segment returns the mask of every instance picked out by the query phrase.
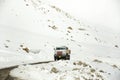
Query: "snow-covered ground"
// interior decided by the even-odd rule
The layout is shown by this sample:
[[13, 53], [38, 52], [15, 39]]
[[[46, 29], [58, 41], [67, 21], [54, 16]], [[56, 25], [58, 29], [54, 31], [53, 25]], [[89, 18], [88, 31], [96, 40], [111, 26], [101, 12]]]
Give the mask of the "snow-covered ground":
[[96, 60], [92, 61], [90, 61], [84, 62], [80, 60], [78, 61], [59, 61], [46, 64], [34, 65], [35, 66], [28, 65], [24, 66], [20, 66], [12, 71], [11, 70], [11, 75], [15, 76], [13, 77], [18, 77], [23, 80], [49, 80], [47, 79], [52, 80], [119, 80], [120, 78], [119, 73], [120, 75], [120, 72], [118, 68], [109, 64], [105, 63], [101, 61], [101, 62]]
[[[16, 65], [20, 65], [20, 66], [12, 71], [11, 72], [11, 76], [19, 78], [23, 80], [49, 80], [47, 79], [54, 80], [108, 80], [119, 80], [120, 70], [120, 38], [119, 33], [115, 32], [108, 28], [104, 27], [95, 27], [83, 24], [81, 21], [75, 18], [51, 3], [50, 3], [46, 0], [16, 0], [18, 1], [13, 0], [7, 1], [9, 0], [1, 0], [0, 3], [0, 68], [3, 68]], [[27, 65], [25, 66], [20, 64], [37, 62], [53, 60], [54, 51], [53, 49], [57, 46], [67, 46], [71, 49], [72, 53], [71, 54], [71, 60], [69, 61], [61, 61], [53, 62], [46, 64], [34, 65]]]

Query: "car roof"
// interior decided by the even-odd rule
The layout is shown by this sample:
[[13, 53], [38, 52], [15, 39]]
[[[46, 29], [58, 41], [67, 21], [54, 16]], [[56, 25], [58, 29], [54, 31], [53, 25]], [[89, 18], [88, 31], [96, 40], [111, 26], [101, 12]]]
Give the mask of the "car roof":
[[58, 48], [68, 48], [65, 46], [61, 46], [59, 47], [55, 47]]

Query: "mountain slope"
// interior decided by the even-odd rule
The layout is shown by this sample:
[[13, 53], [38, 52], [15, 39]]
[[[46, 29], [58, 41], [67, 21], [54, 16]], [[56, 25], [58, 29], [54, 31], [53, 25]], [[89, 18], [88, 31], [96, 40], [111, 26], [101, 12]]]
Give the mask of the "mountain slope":
[[[46, 53], [51, 52], [49, 53], [53, 53], [53, 48], [56, 46], [62, 45], [66, 45], [70, 47], [71, 48], [73, 53], [76, 53], [76, 51], [80, 53], [84, 53], [84, 55], [87, 51], [87, 54], [94, 55], [103, 56], [102, 53], [108, 53], [109, 51], [109, 55], [105, 55], [112, 57], [113, 52], [116, 58], [119, 52], [120, 38], [118, 35], [119, 34], [113, 33], [113, 32], [101, 27], [93, 27], [82, 24], [79, 20], [76, 19], [64, 11], [51, 4], [50, 5], [47, 1], [35, 0], [20, 0], [16, 1], [12, 0], [11, 1], [3, 0], [1, 3], [0, 8], [1, 12], [0, 15], [1, 41], [1, 49], [9, 50], [14, 52], [15, 51], [22, 53], [26, 51], [23, 50], [23, 47], [26, 48], [31, 49], [31, 52], [33, 52], [32, 49], [36, 49], [33, 51], [37, 52], [36, 51], [38, 52], [43, 49], [45, 51], [46, 49]], [[12, 47], [8, 47], [8, 43], [10, 46]], [[49, 45], [50, 46], [46, 48], [47, 45]], [[22, 45], [24, 46], [22, 47], [19, 46]], [[74, 46], [76, 48], [73, 48], [73, 44]], [[111, 51], [108, 50], [111, 49]], [[105, 51], [100, 51], [103, 50]], [[88, 52], [89, 50], [89, 54]]]
[[[101, 29], [96, 27], [96, 28], [83, 25], [80, 21], [69, 15], [69, 14], [62, 10], [51, 4], [49, 4], [45, 1], [37, 0], [22, 0], [16, 1], [12, 0], [10, 1], [4, 0], [3, 4], [1, 5], [0, 22], [1, 26], [10, 26], [23, 29], [28, 31], [36, 33], [41, 34], [47, 35], [55, 37], [58, 36], [59, 38], [63, 38], [69, 40], [73, 40], [81, 42], [94, 43], [96, 44], [97, 43], [107, 44], [108, 42], [108, 46], [110, 43], [110, 46], [118, 45], [119, 47], [119, 39], [118, 34], [114, 34], [110, 32], [106, 29]], [[112, 39], [112, 41], [109, 40]]]
[[[45, 0], [16, 0], [18, 1], [12, 0], [8, 1], [6, 0], [2, 0], [0, 7], [0, 59], [1, 57], [0, 64], [0, 68], [8, 67], [12, 65], [14, 65], [25, 63], [42, 61], [49, 60], [53, 60], [53, 56], [54, 52], [53, 48], [57, 46], [63, 46], [63, 45], [67, 46], [72, 50], [71, 59], [72, 60], [68, 62], [71, 62], [78, 60], [80, 61], [80, 60], [89, 64], [95, 66], [95, 68], [101, 69], [101, 67], [95, 65], [98, 65], [91, 62], [97, 59], [98, 63], [100, 59], [103, 63], [100, 64], [102, 64], [109, 69], [114, 68], [110, 65], [114, 65], [118, 67], [116, 72], [116, 69], [112, 69], [111, 73], [117, 72], [119, 75], [119, 71], [120, 65], [119, 63], [120, 59], [119, 55], [120, 51], [119, 45], [120, 47], [120, 39], [119, 34], [109, 30], [109, 29], [102, 27], [95, 27], [83, 24], [78, 20], [64, 11], [50, 3]], [[114, 79], [113, 78], [114, 76], [113, 74], [111, 79], [110, 76], [106, 80]], [[119, 78], [115, 79], [119, 80]], [[54, 63], [57, 64], [57, 62]], [[107, 76], [109, 75], [108, 73]], [[14, 64], [13, 63], [14, 60]]]

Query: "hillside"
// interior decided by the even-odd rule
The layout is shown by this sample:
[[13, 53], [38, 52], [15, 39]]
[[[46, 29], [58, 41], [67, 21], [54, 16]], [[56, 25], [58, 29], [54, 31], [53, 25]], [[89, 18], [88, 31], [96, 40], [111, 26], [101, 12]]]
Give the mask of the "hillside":
[[[38, 0], [16, 0], [18, 1], [13, 0], [7, 1], [9, 0], [2, 0], [0, 4], [0, 36], [0, 68], [2, 68], [20, 64], [34, 62], [43, 61], [54, 60], [53, 56], [54, 52], [53, 48], [57, 46], [61, 46], [65, 45], [69, 47], [70, 48], [72, 52], [70, 61], [60, 61], [48, 64], [46, 65], [48, 66], [53, 65], [59, 68], [57, 64], [66, 65], [67, 62], [69, 66], [70, 64], [71, 66], [71, 70], [79, 66], [73, 66], [72, 63], [79, 61], [85, 62], [86, 63], [92, 66], [94, 66], [94, 69], [101, 69], [101, 68], [106, 70], [105, 74], [102, 75], [104, 75], [104, 80], [111, 80], [114, 78], [117, 80], [119, 80], [119, 77], [115, 77], [118, 75], [113, 75], [112, 74], [116, 72], [119, 76], [120, 70], [120, 63], [119, 65], [120, 57], [119, 55], [120, 51], [120, 38], [118, 33], [114, 32], [109, 29], [105, 27], [97, 27], [90, 26], [84, 23], [84, 24], [78, 19], [75, 18], [67, 13], [67, 11], [64, 11], [45, 0], [46, 1]], [[96, 66], [99, 64], [94, 63], [94, 60], [101, 61], [102, 61], [100, 66]], [[39, 80], [39, 78], [35, 79], [36, 78], [32, 78], [28, 80]], [[15, 74], [13, 73], [15, 77], [20, 77], [19, 74], [15, 76], [16, 72], [15, 70]], [[103, 66], [108, 67], [107, 71]], [[106, 73], [107, 73], [108, 78], [105, 78]], [[66, 73], [63, 68], [61, 71]], [[87, 68], [88, 71], [92, 68]], [[74, 72], [76, 73], [72, 76], [74, 77], [74, 75], [79, 73]], [[81, 75], [80, 79], [81, 78], [85, 80]], [[38, 64], [37, 66], [41, 69], [41, 68]], [[33, 66], [30, 66], [30, 71], [32, 67]], [[88, 75], [85, 74], [83, 71], [83, 75]], [[113, 69], [113, 68], [117, 66], [117, 68]], [[84, 68], [78, 67], [80, 68], [84, 70]], [[114, 71], [108, 71], [112, 69]], [[68, 80], [68, 77], [64, 79]], [[48, 69], [46, 66], [45, 70]], [[100, 80], [102, 80], [103, 79], [101, 77]], [[96, 72], [96, 74], [98, 73], [100, 72]], [[69, 71], [68, 69], [65, 70]], [[45, 74], [47, 74], [46, 71]], [[109, 75], [110, 72], [111, 75]], [[112, 78], [110, 76], [112, 75]], [[44, 75], [43, 80], [45, 76]]]

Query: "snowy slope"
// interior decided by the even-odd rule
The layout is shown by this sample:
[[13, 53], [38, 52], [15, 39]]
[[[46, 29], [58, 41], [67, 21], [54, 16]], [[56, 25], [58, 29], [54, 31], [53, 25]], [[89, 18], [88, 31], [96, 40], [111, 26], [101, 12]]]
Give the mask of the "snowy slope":
[[[1, 26], [10, 26], [19, 28], [27, 30], [31, 32], [38, 33], [43, 35], [53, 36], [55, 37], [59, 35], [59, 38], [70, 39], [75, 40], [80, 42], [84, 42], [82, 41], [89, 43], [96, 43], [100, 42], [106, 44], [106, 43], [111, 44], [111, 46], [117, 45], [118, 44], [119, 46], [119, 39], [118, 34], [114, 34], [110, 32], [112, 31], [108, 32], [110, 31], [106, 29], [104, 29], [106, 31], [103, 31], [103, 29], [99, 29], [87, 26], [83, 26], [85, 25], [81, 23], [81, 22], [70, 15], [62, 10], [53, 5], [46, 2], [46, 0], [45, 1], [35, 0], [20, 0], [16, 1], [12, 0], [10, 1], [4, 0], [3, 5], [1, 5], [0, 22]], [[71, 27], [72, 29], [72, 30], [68, 28]], [[112, 41], [109, 40], [112, 38]], [[7, 25], [8, 24], [10, 25]], [[118, 39], [115, 39], [116, 38]], [[89, 41], [90, 40], [92, 41]]]
[[120, 75], [120, 72], [118, 68], [111, 65], [107, 64], [103, 62], [95, 61], [88, 61], [90, 62], [89, 64], [87, 60], [87, 63], [82, 61], [57, 61], [59, 62], [54, 62], [47, 64], [42, 64], [33, 66], [29, 65], [25, 66], [20, 66], [17, 68], [11, 71], [11, 75], [13, 75], [15, 77], [19, 77], [19, 79], [26, 80], [49, 80], [47, 79], [52, 80], [119, 80], [120, 78], [119, 73]]
[[[36, 73], [32, 78], [28, 78], [28, 80], [38, 80], [42, 77], [33, 77], [37, 75], [41, 75], [42, 71], [46, 74], [42, 78], [44, 79], [49, 72], [50, 76], [54, 75], [55, 74], [50, 74], [49, 71], [47, 73], [46, 69], [50, 69], [52, 65], [56, 67], [60, 64], [61, 66], [57, 68], [59, 68], [63, 65], [71, 65], [70, 71], [72, 73], [69, 74], [74, 74], [71, 78], [67, 75], [63, 75], [67, 73], [65, 72], [64, 69], [60, 70], [66, 73], [62, 73], [64, 74], [58, 73], [65, 77], [66, 80], [70, 79], [72, 80], [73, 79], [75, 74], [84, 80], [82, 76], [79, 75], [78, 70], [74, 72], [75, 71], [71, 71], [74, 67], [78, 67], [71, 64], [77, 61], [82, 61], [88, 64], [94, 68], [96, 70], [97, 70], [96, 74], [100, 73], [100, 75], [103, 75], [104, 80], [113, 80], [115, 77], [115, 80], [119, 80], [119, 76], [113, 74], [113, 73], [117, 73], [119, 75], [120, 71], [119, 69], [120, 67], [120, 47], [119, 49], [120, 43], [120, 39], [119, 34], [112, 31], [106, 28], [102, 27], [95, 27], [86, 25], [82, 23], [77, 19], [70, 15], [64, 11], [45, 0], [44, 1], [40, 0], [16, 0], [18, 1], [13, 0], [7, 1], [9, 0], [2, 0], [0, 4], [0, 57], [0, 68], [26, 63], [33, 62], [53, 60], [53, 56], [54, 52], [53, 48], [57, 46], [61, 46], [65, 45], [69, 47], [70, 48], [72, 52], [71, 57], [71, 61], [63, 61], [42, 65], [44, 66], [49, 66], [45, 68], [45, 73], [44, 70], [39, 72], [41, 73], [34, 72]], [[34, 70], [34, 66], [28, 65], [29, 69], [28, 71], [26, 65], [25, 67], [23, 66], [19, 68], [11, 73], [12, 76], [17, 77], [22, 77], [23, 79], [27, 79], [26, 78], [25, 74], [27, 75], [31, 74], [32, 75], [34, 74], [31, 69], [33, 68]], [[18, 73], [16, 76], [16, 71], [21, 69], [25, 69], [26, 74], [17, 72]], [[97, 66], [98, 64], [93, 62], [96, 60], [96, 59], [102, 61], [101, 65]], [[101, 74], [98, 70], [103, 69], [106, 73]], [[83, 75], [86, 75], [88, 79], [90, 76], [84, 72]], [[118, 67], [114, 69], [112, 65], [114, 65]], [[40, 68], [41, 70], [41, 65], [36, 65]], [[79, 67], [80, 68], [84, 70], [84, 67]], [[55, 79], [59, 75], [55, 75]], [[26, 50], [23, 49], [28, 49], [28, 53]], [[88, 71], [91, 68], [87, 68]], [[66, 67], [70, 67], [68, 66], [63, 66]], [[69, 71], [68, 69], [65, 70]], [[26, 72], [27, 69], [28, 72]], [[102, 80], [102, 78], [99, 79]], [[111, 75], [108, 74], [110, 73]], [[95, 79], [97, 78], [92, 78]]]
[[120, 23], [120, 1], [118, 0], [78, 0], [80, 1], [76, 0], [47, 0], [49, 1], [57, 6], [73, 15], [88, 24], [91, 24], [93, 26], [97, 26], [97, 28], [99, 24], [100, 28], [102, 26], [110, 28], [113, 30], [116, 30], [116, 32], [120, 32], [119, 30], [120, 28], [119, 29]]

